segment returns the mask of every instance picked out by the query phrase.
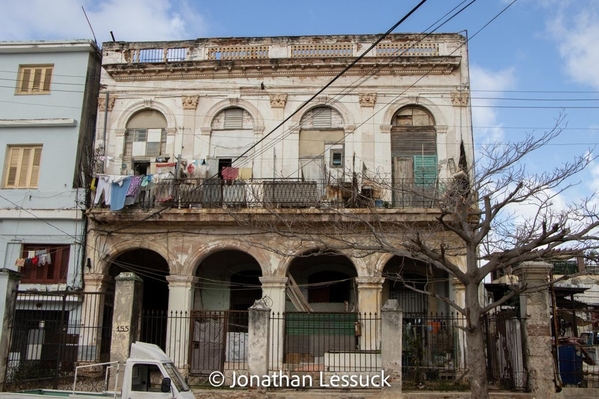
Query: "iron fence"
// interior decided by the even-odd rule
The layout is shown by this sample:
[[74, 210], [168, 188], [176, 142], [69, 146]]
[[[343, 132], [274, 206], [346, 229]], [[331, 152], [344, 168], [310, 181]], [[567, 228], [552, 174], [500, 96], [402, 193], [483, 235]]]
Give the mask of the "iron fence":
[[153, 343], [160, 347], [171, 359], [175, 365], [181, 369], [185, 368], [188, 362], [187, 354], [189, 349], [187, 344], [191, 326], [191, 313], [187, 311], [147, 310], [142, 310], [139, 321], [139, 340], [143, 342]]
[[109, 358], [110, 348], [113, 300], [111, 294], [102, 293], [54, 292], [28, 292], [17, 292], [17, 300], [14, 315], [9, 326], [9, 350], [5, 380], [5, 390], [15, 390], [52, 387], [56, 389], [64, 383], [72, 383], [72, 377], [75, 366], [82, 364], [101, 362]]
[[[417, 385], [426, 381], [437, 380], [448, 380], [459, 383], [467, 373], [468, 369], [466, 354], [465, 316], [457, 313], [442, 314], [405, 313], [403, 320], [403, 337], [402, 371], [404, 386]], [[525, 350], [524, 345], [522, 320], [510, 311], [484, 315], [481, 320], [481, 326], [486, 348], [486, 359], [489, 382], [504, 389], [522, 390], [526, 388], [527, 378], [524, 357]]]
[[275, 371], [311, 372], [315, 371], [338, 372], [359, 372], [380, 371], [382, 366], [380, 348], [380, 316], [376, 314], [358, 313], [341, 313], [319, 312], [308, 313], [300, 312], [288, 312], [271, 314], [269, 370]]
[[439, 379], [456, 379], [459, 373], [465, 371], [465, 334], [461, 327], [465, 326], [465, 318], [461, 315], [452, 313], [448, 314], [405, 313], [403, 319], [403, 336], [402, 371], [404, 383], [409, 381], [418, 384], [426, 380]]

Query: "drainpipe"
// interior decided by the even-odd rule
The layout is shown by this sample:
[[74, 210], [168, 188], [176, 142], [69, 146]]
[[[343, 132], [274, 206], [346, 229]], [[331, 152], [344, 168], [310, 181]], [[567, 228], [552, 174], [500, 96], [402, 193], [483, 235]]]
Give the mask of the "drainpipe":
[[[103, 154], [101, 155], [105, 156], [106, 154], [106, 147], [107, 125], [107, 119], [109, 103], [109, 91], [106, 91], [105, 102], [104, 120], [103, 133]], [[102, 171], [104, 174], [105, 170], [105, 159], [102, 163]]]

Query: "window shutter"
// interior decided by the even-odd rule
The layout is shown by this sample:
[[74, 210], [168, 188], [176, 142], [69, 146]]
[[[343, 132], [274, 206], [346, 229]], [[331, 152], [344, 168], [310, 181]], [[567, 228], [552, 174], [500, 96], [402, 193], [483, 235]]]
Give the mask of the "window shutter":
[[31, 75], [31, 69], [29, 68], [24, 68], [22, 72], [21, 80], [21, 84], [20, 91], [23, 92], [28, 92], [29, 90], [29, 86]]
[[326, 107], [320, 107], [313, 110], [313, 128], [330, 128], [332, 125], [332, 118], [331, 109]]
[[414, 155], [414, 177], [416, 185], [426, 187], [430, 187], [434, 185], [436, 180], [437, 174], [437, 159], [436, 155]]
[[29, 183], [29, 187], [36, 187], [38, 186], [40, 167], [41, 161], [41, 157], [42, 149], [40, 148], [34, 148], [33, 151], [33, 160], [31, 172], [31, 178]]
[[51, 84], [53, 69], [53, 65], [32, 65], [28, 66], [19, 66], [19, 80], [17, 84], [17, 93], [22, 94], [32, 94], [49, 93]]
[[51, 79], [52, 73], [52, 68], [46, 68], [45, 71], [44, 82], [43, 87], [43, 91], [45, 92], [49, 92], [50, 90]]
[[10, 147], [8, 155], [8, 166], [6, 172], [4, 183], [4, 188], [36, 188], [38, 184], [41, 160], [42, 146], [29, 146], [27, 147]]
[[42, 77], [42, 69], [34, 69], [33, 84], [31, 90], [33, 92], [39, 92], [40, 90], [41, 83]]
[[7, 187], [15, 187], [19, 169], [21, 152], [20, 149], [11, 148], [9, 158], [9, 168], [5, 185]]
[[31, 153], [31, 148], [24, 148], [22, 151], [22, 158], [20, 164], [20, 171], [18, 179], [17, 187], [19, 188], [23, 187], [27, 187], [28, 179], [30, 171]]
[[229, 109], [225, 110], [225, 116], [224, 129], [241, 129], [243, 126], [243, 110], [239, 108]]

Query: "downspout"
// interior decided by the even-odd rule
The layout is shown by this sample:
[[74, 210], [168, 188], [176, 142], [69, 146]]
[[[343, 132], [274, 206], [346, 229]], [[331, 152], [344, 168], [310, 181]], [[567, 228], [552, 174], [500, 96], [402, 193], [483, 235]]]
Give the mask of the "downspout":
[[[102, 154], [104, 158], [106, 154], [106, 147], [107, 125], [108, 112], [109, 102], [109, 91], [106, 91], [105, 102], [104, 118], [103, 133], [103, 149]], [[104, 174], [105, 170], [105, 160], [103, 160], [102, 165], [102, 171]]]

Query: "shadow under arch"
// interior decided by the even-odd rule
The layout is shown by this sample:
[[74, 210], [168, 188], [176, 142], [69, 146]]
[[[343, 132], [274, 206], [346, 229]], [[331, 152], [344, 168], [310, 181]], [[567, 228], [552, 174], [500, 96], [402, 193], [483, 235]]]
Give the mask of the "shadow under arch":
[[170, 274], [167, 260], [158, 253], [152, 250], [144, 248], [134, 248], [122, 252], [112, 258], [108, 265], [108, 274], [111, 278], [108, 287], [108, 291], [115, 291], [115, 279], [121, 272], [132, 272], [143, 280], [142, 310], [140, 326], [140, 341], [153, 343], [164, 349], [166, 344], [167, 314], [169, 299], [169, 287], [166, 277]]
[[406, 256], [392, 256], [383, 267], [382, 274], [384, 281], [382, 295], [382, 304], [388, 299], [396, 299], [406, 315], [413, 314], [446, 313], [450, 310], [448, 305], [443, 301], [434, 297], [432, 294], [450, 298], [450, 279], [447, 273], [430, 266], [423, 262]]
[[194, 274], [198, 281], [195, 291], [194, 310], [201, 310], [221, 311], [228, 310], [246, 310], [253, 305], [254, 301], [262, 297], [262, 290], [259, 278], [263, 275], [260, 265], [252, 255], [239, 249], [222, 248], [205, 256], [199, 263]]
[[[293, 278], [305, 300], [314, 311], [333, 312], [354, 312], [358, 310], [358, 294], [356, 280], [358, 273], [356, 268], [348, 256], [335, 251], [312, 249], [303, 252], [297, 255], [288, 263], [287, 274]], [[286, 304], [286, 311], [303, 311], [303, 309], [298, 309], [296, 304], [288, 300]]]

